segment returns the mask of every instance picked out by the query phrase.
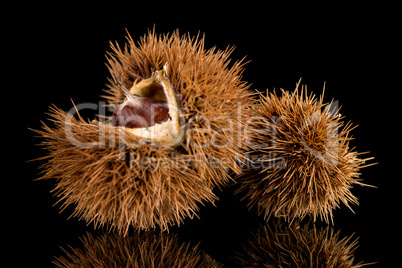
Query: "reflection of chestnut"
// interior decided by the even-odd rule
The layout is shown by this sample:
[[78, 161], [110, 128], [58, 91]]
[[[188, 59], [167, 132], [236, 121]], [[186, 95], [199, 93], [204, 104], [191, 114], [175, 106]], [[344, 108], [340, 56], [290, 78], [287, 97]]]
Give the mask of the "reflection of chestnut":
[[156, 124], [166, 122], [169, 118], [169, 110], [167, 107], [167, 101], [161, 101], [153, 100], [145, 98], [139, 98], [136, 106], [124, 103], [116, 108], [113, 114], [113, 122], [114, 126], [123, 126], [129, 128], [143, 128], [152, 126]]
[[294, 221], [291, 225], [275, 218], [268, 224], [261, 225], [242, 245], [242, 249], [237, 251], [234, 258], [235, 264], [241, 267], [293, 267], [298, 268], [311, 267], [342, 268], [357, 268], [368, 265], [370, 263], [356, 262], [355, 257], [355, 252], [358, 246], [358, 242], [357, 238], [353, 240], [352, 236], [341, 237], [340, 232], [329, 226], [320, 228], [310, 222], [302, 224]]
[[71, 247], [64, 250], [63, 256], [57, 257], [53, 262], [54, 266], [60, 268], [92, 268], [129, 267], [133, 268], [152, 267], [156, 268], [169, 267], [204, 268], [219, 268], [223, 266], [205, 253], [196, 245], [186, 242], [184, 243], [179, 240], [175, 234], [145, 232], [141, 234], [139, 232], [129, 236], [122, 236], [110, 233], [104, 233], [97, 236], [92, 236], [89, 232], [81, 238], [82, 245], [76, 248]]

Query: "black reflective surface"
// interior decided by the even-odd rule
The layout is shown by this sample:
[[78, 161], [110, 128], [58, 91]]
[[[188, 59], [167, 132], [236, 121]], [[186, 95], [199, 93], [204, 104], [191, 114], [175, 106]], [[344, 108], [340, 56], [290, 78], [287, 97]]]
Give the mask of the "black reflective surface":
[[[215, 46], [223, 50], [229, 45], [237, 46], [231, 58], [238, 60], [247, 55], [248, 62], [243, 79], [252, 83], [252, 87], [261, 91], [282, 88], [292, 91], [300, 76], [310, 91], [320, 94], [325, 81], [325, 100], [339, 100], [342, 116], [359, 126], [351, 134], [356, 138], [351, 143], [361, 152], [369, 151], [379, 164], [361, 170], [363, 182], [378, 187], [374, 188], [356, 186], [352, 191], [358, 198], [361, 205], [352, 207], [354, 213], [344, 206], [334, 212], [334, 223], [329, 225], [320, 221], [308, 226], [308, 230], [328, 230], [328, 236], [341, 232], [334, 238], [337, 242], [352, 236], [348, 245], [357, 239], [355, 252], [349, 252], [354, 264], [378, 262], [372, 267], [395, 267], [400, 233], [398, 225], [398, 195], [391, 194], [390, 190], [397, 187], [400, 175], [392, 172], [400, 166], [396, 158], [390, 155], [390, 151], [398, 151], [398, 133], [395, 116], [401, 114], [397, 110], [397, 88], [389, 85], [389, 79], [395, 75], [395, 71], [389, 68], [388, 60], [391, 56], [395, 37], [386, 30], [394, 24], [361, 13], [358, 9], [332, 15], [323, 11], [308, 15], [294, 14], [272, 9], [258, 16], [243, 17], [244, 13], [254, 12], [255, 8], [247, 12], [241, 9], [227, 15], [228, 10], [216, 11], [209, 9], [199, 14], [168, 15], [156, 12], [148, 16], [135, 16], [130, 13], [112, 20], [108, 13], [87, 15], [73, 9], [69, 12], [44, 12], [26, 25], [20, 36], [14, 39], [23, 53], [18, 70], [23, 68], [24, 90], [23, 106], [28, 111], [23, 118], [23, 123], [18, 126], [21, 166], [22, 174], [12, 176], [16, 186], [10, 203], [14, 204], [9, 221], [14, 228], [12, 242], [19, 258], [12, 258], [17, 264], [27, 263], [24, 267], [50, 267], [57, 257], [64, 256], [74, 248], [86, 248], [80, 238], [86, 237], [88, 232], [95, 238], [114, 235], [103, 229], [94, 230], [93, 225], [69, 217], [73, 210], [72, 206], [59, 213], [60, 204], [53, 205], [59, 200], [50, 193], [55, 181], [33, 181], [40, 176], [37, 162], [24, 162], [45, 155], [35, 144], [39, 142], [27, 128], [40, 128], [40, 121], [48, 118], [45, 114], [52, 103], [66, 110], [71, 108], [70, 98], [78, 102], [98, 102], [108, 76], [104, 55], [109, 49], [109, 40], [124, 42], [125, 28], [137, 39], [155, 24], [157, 32], [166, 33], [178, 28], [184, 33], [188, 31], [192, 34], [205, 33], [207, 48]], [[247, 240], [260, 234], [272, 241], [279, 228], [281, 233], [289, 233], [286, 226], [274, 219], [265, 223], [254, 208], [249, 211], [244, 203], [240, 202], [240, 197], [233, 194], [235, 187], [214, 190], [220, 199], [214, 206], [210, 204], [201, 207], [198, 218], [186, 219], [181, 227], [172, 227], [169, 233], [161, 236], [177, 236], [177, 244], [188, 244], [190, 248], [198, 244], [197, 249], [225, 267], [241, 267], [251, 260], [246, 248], [255, 242]], [[138, 234], [131, 229], [126, 239], [134, 239]], [[260, 230], [266, 225], [271, 226], [266, 233]], [[278, 265], [271, 256], [269, 265]], [[265, 248], [271, 253], [279, 250]], [[308, 219], [300, 225], [305, 226]], [[243, 256], [240, 261], [236, 256]]]

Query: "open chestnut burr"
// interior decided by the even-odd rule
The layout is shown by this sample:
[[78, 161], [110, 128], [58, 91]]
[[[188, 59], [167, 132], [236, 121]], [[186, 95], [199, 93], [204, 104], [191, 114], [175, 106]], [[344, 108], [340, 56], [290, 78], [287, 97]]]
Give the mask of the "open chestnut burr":
[[111, 44], [112, 50], [108, 56], [108, 67], [111, 73], [106, 96], [110, 106], [115, 108], [113, 115], [102, 120], [85, 121], [80, 115], [74, 116], [55, 107], [51, 110], [52, 126], [43, 125], [43, 129], [37, 131], [42, 138], [42, 144], [48, 151], [42, 179], [56, 179], [57, 183], [54, 191], [63, 203], [62, 208], [70, 205], [74, 207], [73, 215], [97, 226], [105, 225], [126, 235], [130, 225], [139, 230], [160, 227], [164, 231], [172, 225], [180, 225], [184, 219], [196, 216], [200, 204], [215, 201], [217, 197], [212, 190], [227, 184], [233, 174], [241, 174], [240, 163], [245, 161], [250, 146], [244, 136], [248, 118], [253, 115], [252, 107], [255, 101], [247, 83], [241, 80], [244, 64], [240, 61], [229, 65], [231, 50], [204, 49], [204, 38], [180, 35], [177, 31], [170, 35], [158, 35], [151, 31], [137, 44], [130, 36], [123, 50], [119, 45]]

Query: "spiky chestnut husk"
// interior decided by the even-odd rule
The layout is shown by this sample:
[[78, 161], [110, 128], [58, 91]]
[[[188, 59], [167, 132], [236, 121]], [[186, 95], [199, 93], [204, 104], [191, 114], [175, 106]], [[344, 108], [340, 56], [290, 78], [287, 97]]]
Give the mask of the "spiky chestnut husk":
[[335, 232], [332, 227], [320, 228], [307, 223], [303, 225], [298, 222], [290, 225], [278, 220], [273, 220], [273, 227], [266, 225], [260, 226], [256, 232], [252, 234], [242, 246], [242, 249], [236, 252], [234, 258], [235, 263], [241, 267], [289, 267], [300, 268], [304, 267], [349, 268], [357, 268], [369, 265], [362, 262], [356, 263], [354, 254], [358, 246], [358, 239], [352, 240], [353, 235], [341, 239], [340, 235], [340, 231]]
[[[107, 121], [96, 121], [86, 122], [80, 117], [71, 119], [71, 115], [57, 108], [52, 109], [51, 114], [55, 127], [43, 126], [43, 130], [38, 132], [44, 139], [42, 145], [50, 152], [44, 165], [43, 179], [57, 179], [56, 194], [64, 203], [62, 208], [74, 203], [75, 209], [73, 215], [97, 225], [107, 225], [125, 233], [131, 225], [138, 229], [145, 229], [159, 227], [166, 230], [171, 225], [182, 223], [184, 218], [195, 216], [200, 204], [204, 202], [213, 202], [217, 197], [211, 190], [216, 186], [221, 187], [229, 181], [231, 172], [238, 174], [242, 171], [238, 164], [242, 161], [249, 145], [243, 137], [246, 121], [252, 114], [251, 107], [255, 102], [246, 83], [242, 81], [243, 63], [238, 61], [229, 67], [231, 48], [224, 51], [204, 50], [204, 38], [191, 38], [175, 32], [171, 35], [157, 35], [150, 31], [137, 45], [129, 36], [128, 41], [123, 50], [117, 45], [112, 45], [113, 52], [109, 53], [108, 64], [111, 75], [107, 98], [112, 106], [116, 107], [124, 101], [124, 90], [150, 77], [168, 63], [167, 77], [177, 93], [177, 101], [181, 109], [180, 117], [185, 134], [182, 143], [175, 147], [161, 146], [145, 143], [140, 146], [133, 146], [138, 140], [121, 135], [120, 127], [115, 127]], [[87, 146], [76, 146], [71, 143], [71, 138], [66, 133]]]
[[360, 181], [358, 172], [370, 158], [363, 159], [358, 157], [362, 154], [356, 152], [348, 145], [351, 139], [350, 132], [353, 128], [351, 123], [344, 124], [342, 117], [333, 103], [327, 104], [323, 103], [322, 95], [318, 100], [313, 94], [308, 95], [306, 89], [299, 90], [300, 80], [295, 91], [291, 93], [283, 90], [281, 97], [274, 93], [269, 93], [266, 97], [262, 96], [259, 104], [256, 108], [257, 119], [253, 120], [256, 137], [252, 157], [255, 161], [253, 168], [246, 171], [246, 175], [239, 179], [239, 188], [236, 193], [244, 193], [243, 199], [249, 200], [248, 207], [257, 206], [259, 213], [264, 215], [268, 219], [271, 215], [283, 217], [291, 221], [296, 218], [302, 218], [308, 215], [312, 215], [315, 221], [318, 216], [326, 221], [332, 220], [333, 209], [337, 208], [341, 202], [350, 208], [350, 204], [358, 204], [357, 198], [350, 191], [354, 185], [364, 185]]
[[93, 237], [90, 233], [80, 239], [82, 242], [82, 246], [78, 248], [71, 248], [65, 251], [64, 256], [57, 257], [53, 262], [55, 267], [64, 268], [82, 267], [83, 268], [97, 267], [101, 268], [120, 267], [142, 268], [143, 267], [188, 267], [217, 268], [222, 266], [199, 249], [197, 245], [193, 246], [189, 243], [180, 243], [175, 235], [171, 234], [157, 234], [146, 232], [125, 237], [114, 234], [103, 234], [97, 237]]

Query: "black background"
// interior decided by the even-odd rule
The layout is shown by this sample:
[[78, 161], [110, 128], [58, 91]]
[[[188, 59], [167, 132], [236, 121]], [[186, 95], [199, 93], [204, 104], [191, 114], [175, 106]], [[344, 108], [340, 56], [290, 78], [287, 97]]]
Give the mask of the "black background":
[[[17, 265], [27, 262], [27, 267], [49, 267], [54, 257], [62, 254], [60, 247], [80, 246], [79, 238], [88, 231], [95, 233], [93, 226], [70, 216], [73, 207], [60, 213], [60, 205], [53, 205], [59, 200], [50, 193], [54, 186], [54, 181], [33, 181], [39, 176], [38, 163], [25, 161], [45, 155], [35, 144], [39, 141], [28, 128], [40, 129], [40, 121], [48, 119], [46, 113], [52, 103], [65, 110], [71, 108], [71, 99], [75, 102], [98, 102], [107, 81], [108, 73], [105, 63], [105, 52], [110, 51], [109, 41], [125, 42], [126, 29], [136, 41], [155, 25], [157, 33], [167, 33], [179, 28], [181, 33], [205, 33], [206, 47], [225, 49], [228, 45], [237, 47], [232, 55], [233, 60], [239, 60], [246, 56], [247, 63], [243, 79], [251, 83], [253, 89], [263, 90], [284, 89], [293, 90], [300, 76], [310, 91], [320, 94], [326, 82], [325, 101], [338, 100], [344, 117], [359, 126], [352, 133], [355, 139], [352, 143], [361, 152], [369, 151], [379, 164], [363, 169], [361, 177], [365, 183], [374, 185], [379, 188], [355, 187], [353, 191], [360, 201], [360, 206], [353, 206], [354, 214], [344, 206], [334, 212], [334, 228], [341, 231], [341, 237], [355, 233], [355, 237], [360, 237], [356, 261], [379, 262], [376, 267], [390, 267], [400, 250], [399, 205], [399, 194], [391, 193], [391, 189], [398, 189], [400, 159], [399, 98], [400, 84], [392, 84], [391, 80], [400, 74], [397, 47], [396, 19], [392, 14], [392, 7], [363, 6], [353, 7], [320, 6], [308, 7], [297, 7], [291, 12], [288, 7], [254, 6], [242, 7], [220, 6], [197, 3], [183, 7], [165, 2], [132, 7], [109, 5], [102, 11], [94, 6], [89, 8], [62, 6], [25, 6], [29, 15], [13, 17], [14, 22], [20, 22], [7, 42], [13, 49], [2, 51], [13, 59], [9, 69], [12, 89], [7, 91], [16, 104], [6, 118], [15, 121], [14, 112], [22, 112], [23, 116], [18, 116], [18, 135], [10, 133], [11, 139], [18, 138], [18, 142], [13, 142], [8, 161], [13, 164], [17, 158], [21, 160], [14, 173], [2, 175], [16, 184], [2, 190], [12, 195], [3, 203], [7, 210], [4, 220], [12, 226], [5, 231], [11, 235], [13, 259]], [[243, 239], [261, 222], [254, 209], [249, 212], [230, 187], [215, 191], [220, 198], [215, 207], [211, 205], [201, 207], [198, 219], [187, 219], [181, 227], [171, 229], [184, 241], [200, 242], [200, 247], [215, 259], [230, 267], [230, 257]]]

